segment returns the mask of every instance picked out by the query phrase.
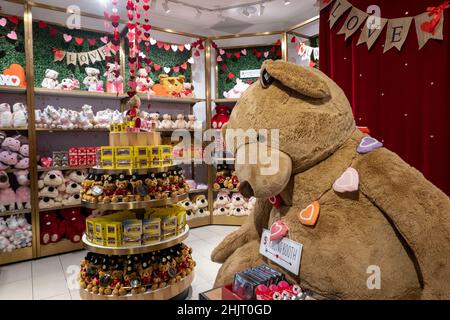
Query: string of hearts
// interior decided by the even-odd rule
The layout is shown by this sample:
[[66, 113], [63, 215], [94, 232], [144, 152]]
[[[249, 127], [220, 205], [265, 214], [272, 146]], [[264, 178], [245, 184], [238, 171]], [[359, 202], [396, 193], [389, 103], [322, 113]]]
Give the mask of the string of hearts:
[[41, 29], [47, 29], [49, 34], [51, 37], [55, 37], [59, 35], [61, 35], [64, 41], [67, 43], [73, 42], [80, 46], [86, 41], [88, 42], [90, 46], [94, 46], [99, 42], [104, 44], [108, 44], [110, 40], [109, 39], [107, 35], [103, 36], [104, 37], [94, 38], [89, 37], [87, 38], [74, 36], [72, 35], [67, 33], [61, 32], [56, 28], [53, 26], [47, 24], [46, 22], [42, 21], [38, 21], [38, 28]]
[[327, 7], [334, 2], [329, 15], [330, 30], [334, 26], [339, 19], [348, 11], [350, 11], [343, 25], [337, 34], [345, 35], [345, 40], [353, 36], [357, 30], [362, 30], [358, 40], [357, 45], [366, 44], [369, 51], [386, 27], [386, 38], [384, 46], [384, 53], [395, 47], [400, 52], [408, 36], [413, 20], [415, 24], [419, 50], [423, 48], [429, 39], [443, 40], [444, 18], [444, 11], [450, 8], [450, 1], [444, 1], [441, 5], [434, 7], [427, 7], [426, 12], [410, 17], [405, 17], [389, 19], [378, 16], [376, 14], [369, 16], [369, 14], [355, 7], [346, 0], [318, 0], [321, 10]]
[[171, 44], [166, 42], [158, 41], [150, 37], [149, 41], [150, 45], [158, 47], [160, 49], [164, 49], [167, 51], [171, 50], [175, 52], [179, 51], [182, 52], [186, 50], [189, 51], [192, 49], [196, 49], [193, 53], [194, 56], [200, 56], [200, 51], [205, 49], [203, 41], [201, 40], [200, 39], [194, 42], [186, 44]]
[[1, 36], [0, 38], [4, 38], [5, 37], [11, 40], [16, 41], [18, 40], [17, 31], [18, 24], [19, 22], [19, 18], [16, 16], [10, 16], [6, 18], [4, 18], [4, 17], [0, 19], [0, 27], [4, 28], [7, 26], [8, 22], [12, 23], [14, 25], [12, 29], [10, 29], [8, 33], [4, 36]]
[[306, 60], [311, 60], [312, 56], [313, 60], [318, 61], [319, 59], [319, 48], [317, 47], [312, 47], [307, 45], [293, 36], [291, 39], [291, 43], [295, 43], [296, 45], [295, 49], [296, 49], [297, 54], [305, 61]]
[[277, 40], [277, 43], [269, 50], [265, 51], [261, 51], [254, 48], [252, 48], [249, 50], [245, 48], [240, 51], [237, 51], [233, 53], [227, 51], [221, 48], [218, 48], [218, 52], [217, 59], [216, 57], [217, 62], [224, 62], [226, 58], [227, 59], [231, 59], [234, 58], [239, 59], [243, 56], [246, 56], [249, 52], [254, 55], [259, 59], [263, 57], [266, 59], [268, 58], [270, 54], [274, 54], [278, 58], [282, 56], [282, 53], [280, 48], [276, 48], [280, 46], [281, 42]]
[[155, 62], [148, 58], [144, 58], [143, 60], [145, 61], [147, 65], [146, 67], [146, 71], [149, 72], [152, 70], [158, 71], [162, 69], [166, 74], [168, 74], [173, 71], [177, 73], [181, 71], [185, 70], [188, 68], [188, 64], [194, 64], [194, 60], [193, 57], [192, 57], [187, 60], [179, 65], [175, 66], [162, 66], [155, 63]]

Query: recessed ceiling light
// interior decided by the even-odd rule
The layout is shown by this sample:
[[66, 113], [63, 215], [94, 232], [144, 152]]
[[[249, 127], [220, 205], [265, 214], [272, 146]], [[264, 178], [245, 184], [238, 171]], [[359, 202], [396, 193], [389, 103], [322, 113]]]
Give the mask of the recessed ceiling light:
[[255, 7], [251, 6], [245, 6], [247, 7], [243, 7], [239, 8], [239, 12], [243, 15], [247, 17], [251, 17], [252, 14], [256, 14], [257, 13], [257, 9]]
[[165, 12], [166, 13], [170, 13], [170, 9], [169, 7], [168, 0], [166, 0], [162, 5]]
[[289, 0], [285, 0], [284, 3], [286, 5], [292, 4], [291, 3], [291, 1]]

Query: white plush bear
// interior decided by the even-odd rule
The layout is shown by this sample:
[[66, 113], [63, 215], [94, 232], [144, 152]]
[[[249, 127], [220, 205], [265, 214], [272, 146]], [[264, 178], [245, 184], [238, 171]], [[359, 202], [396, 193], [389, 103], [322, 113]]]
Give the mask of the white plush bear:
[[150, 124], [153, 128], [157, 128], [156, 129], [161, 127], [161, 123], [159, 119], [160, 118], [160, 114], [158, 113], [151, 113], [150, 116]]
[[236, 99], [240, 98], [243, 93], [251, 86], [240, 79], [238, 79], [240, 78], [236, 79], [236, 84], [230, 91], [226, 92], [223, 93], [224, 97], [230, 99]]
[[190, 220], [194, 218], [195, 218], [194, 213], [196, 207], [190, 200], [186, 200], [178, 203], [179, 206], [183, 207], [186, 212], [186, 220]]
[[231, 203], [229, 202], [231, 201], [229, 195], [229, 193], [225, 191], [222, 191], [218, 192], [216, 199], [214, 203], [214, 209], [221, 207], [224, 207], [229, 208]]
[[198, 217], [202, 217], [209, 216], [210, 214], [210, 212], [208, 210], [208, 202], [205, 196], [206, 195], [198, 195], [195, 200], [195, 204], [196, 208], [194, 214]]
[[44, 118], [48, 126], [48, 128], [56, 128], [61, 125], [60, 113], [52, 106], [48, 105], [44, 110]]
[[45, 73], [45, 77], [41, 84], [42, 88], [53, 89], [58, 89], [59, 85], [59, 83], [58, 79], [59, 73], [56, 71], [51, 69], [47, 69]]
[[187, 123], [183, 114], [178, 114], [177, 117], [177, 119], [174, 124], [174, 128], [181, 129], [186, 129], [187, 127]]
[[35, 124], [37, 128], [44, 128], [43, 118], [42, 111], [42, 110], [37, 109], [39, 110], [35, 110]]
[[92, 106], [86, 104], [82, 106], [82, 109], [81, 114], [85, 116], [91, 123], [92, 124], [96, 123], [95, 122], [95, 114], [94, 114]]
[[7, 103], [1, 103], [0, 106], [0, 127], [7, 128], [12, 127], [13, 121], [13, 114], [12, 114], [10, 105]]
[[73, 127], [74, 128], [78, 128], [80, 127], [79, 122], [79, 112], [72, 110], [67, 111], [69, 112], [70, 122], [72, 123]]
[[57, 127], [65, 130], [72, 130], [74, 127], [73, 123], [71, 122], [70, 115], [68, 110], [64, 108], [63, 108], [59, 110], [60, 116], [60, 125]]
[[114, 63], [107, 63], [106, 70], [107, 68], [107, 70], [104, 75], [106, 78], [106, 91], [110, 93], [117, 93], [122, 94], [124, 91], [123, 77], [120, 75], [119, 66]]
[[150, 92], [151, 95], [153, 92], [150, 88], [154, 85], [154, 81], [150, 78], [146, 69], [142, 68], [138, 70], [138, 71], [136, 83], [137, 83], [136, 91], [139, 93], [145, 93]]
[[112, 118], [113, 120], [114, 111], [110, 109], [105, 109], [107, 110], [104, 110], [97, 112], [95, 119], [95, 127], [98, 128], [109, 128], [111, 124]]
[[183, 85], [183, 91], [181, 93], [181, 97], [186, 97], [191, 98], [195, 97], [192, 84], [188, 82], [185, 82]]
[[202, 128], [202, 122], [197, 120], [196, 116], [192, 114], [190, 115], [188, 115], [188, 119], [187, 126], [188, 129], [199, 130], [203, 129]]
[[113, 113], [112, 119], [112, 123], [122, 123], [124, 118], [123, 112], [122, 114], [120, 111], [116, 110]]
[[99, 70], [95, 68], [87, 67], [85, 70], [87, 76], [84, 78], [83, 83], [88, 91], [104, 92], [103, 91], [103, 83], [104, 82], [99, 79], [100, 72]]
[[25, 105], [21, 103], [17, 103], [13, 105], [13, 127], [18, 128], [27, 127], [27, 113], [26, 106], [23, 106]]
[[160, 128], [163, 129], [171, 129], [175, 128], [175, 125], [173, 121], [172, 120], [171, 115], [167, 114], [164, 114], [163, 117], [163, 119], [160, 124]]

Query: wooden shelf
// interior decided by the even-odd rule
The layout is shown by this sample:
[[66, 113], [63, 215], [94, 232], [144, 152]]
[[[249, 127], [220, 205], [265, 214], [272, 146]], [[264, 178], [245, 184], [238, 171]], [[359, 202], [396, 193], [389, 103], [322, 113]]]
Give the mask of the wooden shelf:
[[51, 243], [46, 245], [40, 245], [40, 257], [50, 256], [53, 255], [70, 252], [73, 251], [82, 250], [83, 246], [82, 242], [76, 243], [71, 242], [70, 240], [64, 239], [60, 241], [55, 243]]
[[204, 217], [196, 218], [189, 220], [187, 220], [187, 224], [188, 224], [190, 228], [195, 228], [209, 225], [211, 221], [211, 217], [210, 216], [206, 216]]
[[233, 104], [237, 103], [239, 99], [235, 98], [236, 99], [219, 98], [217, 99], [213, 99], [212, 101], [216, 103], [223, 104]]
[[66, 97], [78, 97], [82, 98], [103, 99], [109, 99], [118, 100], [122, 99], [127, 96], [123, 94], [118, 95], [114, 93], [100, 92], [93, 92], [82, 90], [66, 90], [54, 89], [38, 88], [34, 88], [36, 96], [43, 96]]
[[248, 217], [249, 216], [237, 216], [213, 215], [212, 218], [212, 224], [217, 225], [225, 225], [236, 226], [240, 226], [244, 224]]
[[94, 166], [80, 166], [72, 167], [69, 166], [65, 167], [58, 167], [42, 168], [38, 168], [37, 172], [45, 172], [53, 170], [59, 170], [63, 171], [70, 170], [78, 170], [89, 169], [93, 167]]
[[3, 93], [9, 93], [24, 94], [26, 91], [26, 87], [7, 86], [0, 86], [0, 92]]
[[123, 169], [106, 169], [95, 166], [93, 167], [92, 168], [91, 172], [95, 174], [116, 175], [123, 174], [127, 175], [131, 175], [135, 174], [144, 175], [150, 172], [158, 173], [163, 172], [167, 172], [174, 169], [178, 169], [176, 165], [168, 165], [170, 166], [153, 167], [145, 168]]
[[65, 206], [61, 206], [50, 208], [40, 208], [39, 211], [40, 212], [55, 211], [65, 209], [76, 208], [80, 208], [83, 206], [80, 204], [78, 205]]
[[189, 233], [189, 225], [186, 226], [183, 232], [171, 238], [152, 244], [136, 246], [129, 246], [113, 247], [98, 245], [92, 243], [87, 239], [85, 233], [82, 238], [82, 242], [84, 247], [87, 251], [99, 254], [114, 255], [129, 255], [146, 253], [161, 250], [172, 247], [182, 242], [188, 237]]
[[213, 192], [228, 192], [230, 193], [239, 192], [239, 189], [231, 189], [224, 188], [220, 189], [214, 189]]
[[36, 131], [39, 132], [108, 132], [110, 131], [109, 128], [96, 128], [86, 129], [80, 128], [72, 129], [68, 129], [48, 128], [36, 128]]
[[11, 252], [1, 253], [0, 254], [0, 265], [8, 264], [21, 261], [29, 260], [33, 258], [33, 252], [32, 247], [27, 247], [25, 248], [17, 249]]
[[19, 128], [0, 128], [0, 131], [28, 131], [28, 127], [21, 127]]
[[188, 198], [188, 194], [187, 193], [180, 195], [174, 197], [170, 197], [166, 199], [153, 200], [145, 201], [123, 202], [111, 203], [95, 203], [89, 202], [82, 200], [82, 206], [86, 208], [91, 209], [106, 211], [111, 210], [115, 211], [124, 210], [130, 210], [143, 209], [155, 207], [160, 207], [175, 204]]
[[190, 189], [189, 194], [199, 194], [203, 193], [208, 192], [208, 189], [193, 189], [195, 190], [191, 190]]
[[193, 281], [194, 277], [194, 271], [193, 271], [179, 282], [175, 284], [167, 286], [164, 288], [153, 291], [149, 291], [145, 293], [141, 294], [129, 294], [122, 296], [104, 295], [94, 294], [84, 289], [79, 289], [80, 297], [84, 300], [168, 300], [175, 297], [179, 295], [188, 289]]
[[147, 95], [143, 94], [138, 94], [139, 98], [144, 101], [157, 102], [165, 103], [178, 104], [194, 104], [205, 101], [205, 99], [199, 98], [182, 98], [174, 97], [154, 96], [150, 96], [150, 99]]
[[0, 212], [0, 217], [11, 216], [11, 215], [26, 214], [31, 213], [31, 209], [26, 209], [22, 210], [18, 210], [10, 211]]

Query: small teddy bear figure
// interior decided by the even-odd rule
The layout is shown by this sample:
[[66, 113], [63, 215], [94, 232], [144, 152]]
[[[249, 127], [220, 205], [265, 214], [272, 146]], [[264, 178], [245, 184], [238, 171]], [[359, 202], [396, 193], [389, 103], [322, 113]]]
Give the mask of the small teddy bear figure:
[[241, 193], [237, 192], [236, 192], [232, 194], [231, 201], [230, 210], [230, 214], [236, 216], [240, 216], [247, 215], [246, 202], [245, 198], [243, 197]]
[[11, 111], [11, 106], [7, 103], [1, 103], [0, 106], [0, 126], [3, 128], [8, 128], [12, 127], [13, 121], [13, 115]]
[[192, 98], [194, 98], [195, 97], [193, 89], [193, 87], [192, 83], [186, 82], [183, 85], [183, 89], [181, 93], [181, 97]]
[[167, 114], [164, 114], [163, 116], [163, 120], [161, 121], [160, 128], [163, 129], [170, 129], [168, 130], [175, 128], [175, 125], [172, 119], [171, 115]]
[[25, 105], [21, 103], [15, 103], [13, 106], [13, 111], [12, 118], [13, 124], [12, 124], [14, 128], [20, 128], [27, 127], [27, 110]]
[[159, 121], [160, 115], [159, 113], [151, 113], [150, 116], [150, 125], [151, 127], [156, 129], [160, 128], [161, 124], [160, 119]]
[[150, 88], [154, 85], [154, 81], [150, 78], [148, 73], [146, 69], [142, 68], [138, 70], [136, 83], [137, 83], [136, 91], [139, 93], [145, 93], [150, 92], [148, 93], [153, 94], [153, 92]]
[[210, 212], [208, 210], [208, 202], [205, 196], [206, 195], [198, 195], [195, 199], [195, 207], [196, 205], [195, 215], [198, 217], [202, 217], [209, 216], [210, 214]]
[[15, 207], [16, 201], [16, 196], [14, 191], [11, 187], [9, 182], [9, 178], [7, 173], [3, 171], [0, 171], [0, 212], [11, 211], [15, 210], [16, 206]]
[[120, 74], [119, 65], [118, 65], [114, 63], [107, 63], [106, 70], [107, 71], [103, 74], [106, 78], [106, 92], [113, 93], [117, 93], [122, 94], [124, 91], [123, 78]]
[[177, 117], [177, 119], [174, 124], [174, 128], [179, 129], [186, 129], [187, 127], [187, 123], [183, 114], [178, 114]]
[[104, 92], [103, 87], [103, 83], [104, 82], [99, 79], [100, 72], [99, 70], [95, 68], [87, 67], [85, 70], [87, 76], [84, 78], [83, 83], [88, 91], [100, 92]]
[[41, 84], [42, 88], [53, 89], [58, 89], [59, 85], [59, 83], [58, 79], [59, 73], [56, 71], [51, 69], [47, 69], [45, 73], [45, 77]]

